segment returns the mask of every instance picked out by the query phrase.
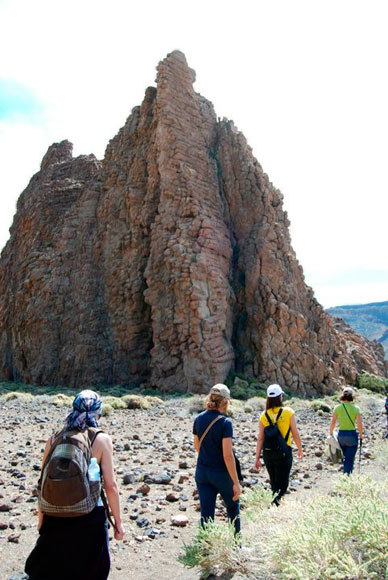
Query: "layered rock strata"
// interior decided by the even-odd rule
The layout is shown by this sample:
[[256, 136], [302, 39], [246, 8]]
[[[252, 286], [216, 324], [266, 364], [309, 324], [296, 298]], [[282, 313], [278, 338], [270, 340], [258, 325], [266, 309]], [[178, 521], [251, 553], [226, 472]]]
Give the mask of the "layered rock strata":
[[175, 51], [158, 65], [157, 88], [148, 88], [142, 106], [135, 108], [122, 129], [109, 144], [102, 163], [92, 155], [72, 158], [72, 145], [66, 141], [50, 147], [38, 172], [20, 197], [10, 237], [0, 260], [0, 375], [4, 378], [32, 383], [77, 386], [105, 384], [144, 384], [165, 391], [203, 392], [235, 371], [262, 381], [276, 381], [294, 393], [330, 392], [341, 382], [354, 383], [361, 369], [381, 375], [385, 373], [384, 354], [377, 344], [368, 342], [348, 330], [337, 327], [316, 301], [291, 246], [287, 216], [282, 207], [282, 195], [269, 181], [240, 132], [228, 120], [217, 120], [212, 105], [193, 90], [194, 75], [181, 52]]

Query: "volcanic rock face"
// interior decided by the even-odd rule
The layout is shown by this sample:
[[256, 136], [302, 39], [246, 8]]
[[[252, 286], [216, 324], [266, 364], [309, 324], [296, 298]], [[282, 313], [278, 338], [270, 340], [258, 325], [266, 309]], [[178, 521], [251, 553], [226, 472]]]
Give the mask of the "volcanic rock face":
[[67, 141], [51, 146], [43, 159], [41, 168], [20, 197], [10, 239], [2, 254], [0, 265], [0, 373], [3, 378], [43, 384], [95, 385], [143, 383], [164, 391], [205, 392], [213, 383], [224, 381], [229, 372], [239, 372], [263, 381], [276, 381], [294, 392], [332, 391], [339, 382], [354, 382], [360, 369], [379, 374], [385, 374], [384, 354], [378, 346], [334, 325], [305, 284], [302, 270], [291, 247], [286, 213], [282, 209], [282, 194], [272, 186], [244, 139], [229, 120], [217, 121], [212, 105], [193, 90], [194, 75], [181, 52], [175, 51], [158, 65], [157, 88], [148, 88], [141, 107], [135, 108], [123, 128], [109, 144], [102, 163], [93, 156], [72, 157], [72, 146]]

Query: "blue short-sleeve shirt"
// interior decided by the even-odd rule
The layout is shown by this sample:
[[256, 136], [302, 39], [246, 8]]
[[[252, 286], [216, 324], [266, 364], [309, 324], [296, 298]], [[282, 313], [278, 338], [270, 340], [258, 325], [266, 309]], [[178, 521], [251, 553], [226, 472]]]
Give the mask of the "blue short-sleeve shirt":
[[198, 415], [194, 421], [193, 432], [200, 440], [208, 425], [220, 414], [222, 418], [217, 421], [210, 429], [206, 435], [201, 445], [198, 460], [198, 464], [204, 467], [217, 471], [227, 469], [223, 458], [222, 441], [225, 438], [233, 438], [233, 428], [231, 420], [223, 415], [219, 411], [207, 410]]

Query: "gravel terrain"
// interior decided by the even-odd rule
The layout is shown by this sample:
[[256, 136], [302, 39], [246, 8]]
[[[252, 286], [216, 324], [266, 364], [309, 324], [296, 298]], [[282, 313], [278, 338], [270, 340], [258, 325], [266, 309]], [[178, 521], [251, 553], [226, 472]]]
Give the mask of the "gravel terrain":
[[[144, 580], [178, 578], [182, 580], [199, 579], [199, 571], [186, 568], [176, 560], [184, 543], [190, 542], [197, 530], [199, 515], [194, 479], [195, 457], [191, 436], [193, 416], [188, 413], [188, 400], [176, 399], [148, 410], [117, 410], [109, 417], [101, 419], [100, 426], [113, 437], [115, 468], [120, 489], [123, 518], [126, 534], [123, 542], [111, 542], [112, 565], [110, 580], [140, 578]], [[2, 443], [0, 453], [0, 578], [5, 580], [22, 578], [24, 563], [36, 540], [36, 500], [34, 496], [45, 440], [59, 427], [68, 409], [55, 407], [47, 396], [40, 396], [31, 401], [17, 399], [5, 402], [0, 399], [0, 430]], [[307, 494], [325, 490], [331, 474], [339, 469], [327, 462], [325, 451], [325, 439], [330, 418], [329, 414], [319, 415], [309, 408], [302, 408], [295, 411], [306, 455], [298, 462], [295, 455], [290, 488], [290, 493]], [[242, 464], [246, 485], [253, 486], [267, 478], [265, 469], [258, 474], [253, 469], [259, 415], [258, 411], [251, 413], [235, 413], [233, 420], [235, 432], [235, 447]], [[362, 470], [377, 473], [369, 448], [376, 437], [380, 437], [384, 429], [384, 419], [378, 402], [370, 397], [367, 437], [363, 447]], [[217, 517], [224, 517], [223, 507], [219, 503]]]

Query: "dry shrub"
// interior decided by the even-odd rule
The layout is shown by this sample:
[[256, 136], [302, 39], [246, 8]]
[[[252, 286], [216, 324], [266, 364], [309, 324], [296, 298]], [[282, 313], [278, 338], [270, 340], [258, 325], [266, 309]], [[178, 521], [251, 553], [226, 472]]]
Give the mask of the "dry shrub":
[[106, 396], [102, 397], [102, 403], [108, 405], [113, 409], [115, 410], [120, 409], [126, 409], [127, 405], [125, 401], [121, 398], [113, 396]]
[[111, 405], [107, 404], [102, 404], [101, 410], [101, 414], [103, 417], [107, 417], [111, 415], [113, 413], [113, 409]]
[[1, 394], [1, 399], [4, 401], [9, 401], [18, 399], [26, 402], [34, 400], [34, 396], [30, 393], [21, 392], [17, 392], [13, 391], [15, 392], [9, 392], [2, 395]]
[[152, 405], [150, 406], [165, 405], [165, 403], [160, 397], [153, 395], [147, 395], [143, 398], [146, 398], [144, 399]]
[[139, 395], [132, 394], [130, 395], [126, 395], [122, 397], [127, 409], [138, 409], [145, 410], [149, 409], [154, 405], [147, 399], [150, 397], [143, 397]]
[[50, 402], [56, 406], [61, 408], [64, 407], [71, 407], [74, 399], [74, 397], [70, 397], [70, 396], [59, 393], [59, 394], [53, 397], [51, 397], [51, 401]]
[[251, 397], [253, 398], [248, 399], [247, 403], [255, 412], [262, 411], [266, 408], [265, 407], [266, 399], [261, 397]]
[[186, 400], [185, 402], [187, 406], [189, 414], [196, 414], [201, 412], [205, 410], [205, 397], [202, 395], [194, 395]]
[[212, 573], [220, 574], [221, 573], [231, 573], [238, 572], [242, 574], [248, 574], [247, 561], [245, 555], [239, 548], [240, 537], [234, 535], [234, 525], [226, 523], [217, 523], [210, 521], [203, 528], [199, 528], [198, 532], [193, 541], [189, 544], [185, 544], [183, 549], [184, 553], [179, 556], [179, 561], [186, 566], [191, 568], [199, 566], [202, 570], [202, 578], [207, 578]]
[[283, 580], [379, 580], [388, 577], [388, 505], [386, 488], [370, 478], [354, 474], [350, 477], [342, 475], [336, 477], [334, 492], [327, 495], [314, 495], [308, 501], [287, 496], [279, 507], [268, 507], [272, 498], [271, 492], [260, 486], [242, 494], [242, 549], [237, 551], [232, 529], [225, 524], [213, 523], [198, 533], [191, 544], [185, 546], [180, 561], [190, 567], [200, 567], [208, 575], [211, 571], [237, 573], [246, 580], [261, 578]]
[[311, 401], [310, 405], [312, 409], [316, 412], [320, 411], [323, 413], [331, 413], [333, 409], [334, 406], [330, 403], [323, 399], [315, 399]]

